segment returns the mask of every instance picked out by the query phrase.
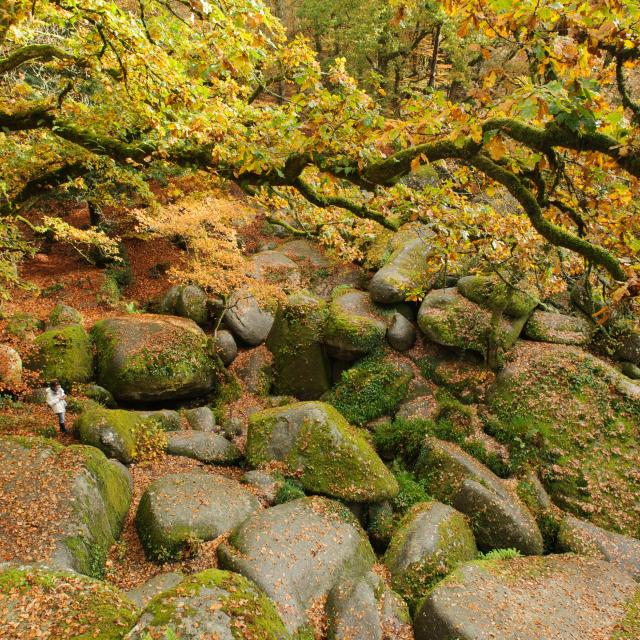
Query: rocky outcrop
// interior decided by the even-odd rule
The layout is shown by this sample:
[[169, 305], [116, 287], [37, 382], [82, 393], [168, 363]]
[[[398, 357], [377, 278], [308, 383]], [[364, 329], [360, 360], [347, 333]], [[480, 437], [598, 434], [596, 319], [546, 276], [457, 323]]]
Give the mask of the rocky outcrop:
[[[454, 288], [432, 290], [422, 301], [418, 315], [418, 324], [423, 333], [430, 339], [440, 345], [478, 352], [486, 357], [488, 352], [492, 330], [492, 312], [467, 299]], [[495, 338], [496, 344], [501, 351], [506, 351], [515, 343], [526, 321], [526, 316], [515, 319], [503, 315], [499, 319]]]
[[93, 354], [89, 336], [81, 325], [69, 325], [61, 328], [49, 329], [35, 338], [34, 350], [26, 360], [25, 364], [28, 369], [40, 372], [42, 379], [46, 381], [57, 379], [67, 389], [74, 383], [84, 383], [90, 381], [93, 376]]
[[337, 410], [328, 404], [319, 402], [303, 402], [262, 411], [250, 416], [246, 455], [248, 463], [255, 467], [272, 462], [280, 462], [287, 473], [296, 477], [305, 490], [353, 502], [378, 502], [396, 495], [398, 490], [397, 482], [365, 439], [355, 428], [351, 427]]
[[147, 556], [152, 559], [165, 562], [189, 554], [190, 546], [199, 541], [212, 540], [234, 529], [260, 507], [259, 501], [239, 483], [221, 476], [199, 472], [167, 475], [153, 482], [143, 494], [136, 516], [136, 526]]
[[81, 325], [83, 321], [82, 314], [74, 308], [59, 302], [51, 312], [45, 324], [45, 329], [47, 330], [55, 328], [59, 328], [71, 325]]
[[415, 605], [431, 587], [455, 568], [459, 564], [473, 559], [477, 553], [476, 545], [473, 534], [464, 516], [453, 508], [441, 503], [433, 501], [415, 505], [398, 525], [394, 532], [384, 558], [385, 565], [390, 571], [393, 588], [401, 594], [406, 600]]
[[482, 637], [498, 640], [574, 640], [578, 638], [613, 638], [615, 630], [621, 630], [626, 614], [638, 592], [636, 583], [628, 575], [603, 561], [569, 555], [493, 560], [467, 563], [435, 587], [422, 605], [414, 621], [416, 640], [477, 640]]
[[23, 368], [22, 361], [18, 352], [7, 344], [0, 344], [0, 387], [4, 389], [14, 387], [20, 385], [22, 381], [22, 374]]
[[383, 310], [376, 307], [366, 293], [347, 287], [340, 287], [333, 291], [324, 332], [324, 341], [330, 356], [342, 361], [351, 362], [375, 349], [383, 344], [388, 325], [382, 314]]
[[503, 309], [505, 314], [514, 318], [528, 317], [539, 303], [534, 291], [530, 286], [520, 283], [510, 290], [506, 284], [497, 277], [476, 275], [462, 277], [457, 282], [457, 289], [467, 299], [487, 309]]
[[349, 510], [339, 503], [319, 497], [294, 500], [254, 514], [232, 534], [228, 542], [221, 545], [217, 551], [223, 567], [242, 574], [254, 582], [274, 601], [289, 632], [296, 632], [309, 624], [308, 609], [319, 599], [327, 595], [339, 582], [364, 576], [372, 567], [375, 557], [366, 536]]
[[110, 318], [97, 322], [92, 331], [97, 357], [97, 381], [112, 392], [119, 402], [147, 402], [170, 401], [195, 396], [209, 391], [213, 385], [215, 366], [210, 354], [207, 336], [193, 321], [179, 317], [143, 314]]
[[373, 301], [385, 304], [393, 304], [404, 301], [408, 295], [418, 293], [425, 290], [429, 285], [431, 278], [428, 268], [427, 260], [432, 252], [426, 230], [412, 228], [402, 230], [393, 237], [390, 244], [391, 253], [382, 266], [373, 277], [369, 286], [369, 291]]
[[274, 322], [277, 305], [270, 301], [258, 300], [249, 289], [240, 289], [232, 294], [229, 299], [228, 308], [225, 318], [226, 324], [237, 337], [249, 346], [256, 346], [265, 341], [270, 332]]
[[636, 474], [640, 437], [640, 390], [614, 368], [590, 354], [576, 347], [521, 341], [512, 351], [507, 365], [500, 373], [488, 393], [488, 407], [491, 415], [486, 426], [519, 460], [539, 469], [540, 478], [554, 501], [558, 506], [603, 528], [633, 536], [640, 532], [640, 514], [635, 507], [640, 489], [640, 479]]
[[378, 640], [413, 640], [413, 632], [408, 607], [399, 595], [384, 585], [384, 581], [373, 571], [360, 578], [342, 581], [331, 590], [327, 599], [328, 637], [334, 640], [353, 640], [357, 639]]
[[194, 285], [175, 285], [166, 291], [159, 304], [159, 309], [162, 314], [173, 315], [189, 319], [200, 325], [206, 324], [209, 319], [208, 299], [206, 293], [201, 289]]
[[505, 548], [514, 548], [524, 554], [533, 555], [541, 554], [543, 550], [542, 536], [532, 515], [518, 499], [516, 495], [512, 494], [495, 474], [454, 444], [427, 437], [421, 452], [416, 472], [424, 481], [429, 494], [451, 505], [469, 517], [478, 547], [483, 551]]
[[326, 302], [309, 294], [299, 293], [289, 297], [286, 303], [281, 304], [272, 329], [267, 339], [267, 345], [273, 354], [274, 360], [275, 380], [274, 389], [278, 394], [291, 395], [302, 400], [310, 400], [317, 399], [330, 388], [330, 364], [322, 343], [324, 328], [328, 311]]
[[106, 640], [121, 640], [133, 626], [137, 617], [136, 607], [123, 593], [106, 583], [71, 572], [57, 571], [42, 567], [4, 563], [0, 565], [0, 638], [12, 639], [43, 638], [52, 639], [79, 640], [90, 637]]
[[166, 451], [171, 455], [189, 457], [204, 463], [225, 465], [232, 464], [240, 460], [242, 455], [236, 446], [219, 433], [215, 433], [195, 431], [180, 431], [168, 435]]
[[537, 341], [568, 345], [587, 345], [591, 340], [596, 326], [585, 318], [558, 313], [536, 310], [529, 319], [525, 327], [524, 334], [527, 338]]
[[413, 324], [401, 314], [397, 312], [392, 315], [391, 322], [387, 331], [387, 340], [390, 346], [394, 349], [401, 352], [407, 351], [413, 347], [416, 341], [417, 333]]
[[640, 582], [640, 540], [608, 531], [567, 514], [561, 522], [558, 534], [557, 543], [559, 550], [603, 559], [615, 565], [620, 569], [630, 574], [636, 581]]
[[231, 572], [209, 569], [185, 578], [176, 586], [162, 593], [147, 605], [135, 626], [127, 636], [127, 640], [145, 640], [149, 638], [166, 638], [168, 633], [181, 640], [198, 640], [252, 638], [263, 640], [288, 640], [289, 636], [272, 602], [249, 580]]
[[44, 563], [55, 568], [72, 570], [89, 575], [101, 577], [108, 550], [119, 535], [131, 500], [131, 487], [125, 470], [109, 462], [102, 452], [92, 447], [78, 446], [63, 447], [46, 439], [0, 437], [0, 527], [4, 559], [32, 563]]

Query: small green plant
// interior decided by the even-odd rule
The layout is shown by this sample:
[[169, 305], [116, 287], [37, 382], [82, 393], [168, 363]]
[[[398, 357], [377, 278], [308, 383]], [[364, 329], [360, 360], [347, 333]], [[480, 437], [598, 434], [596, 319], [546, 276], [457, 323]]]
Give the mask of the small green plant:
[[299, 484], [290, 479], [285, 479], [276, 494], [275, 504], [280, 504], [305, 497], [305, 493]]
[[521, 556], [520, 552], [514, 548], [507, 548], [503, 549], [497, 549], [484, 553], [479, 553], [476, 560], [487, 561], [493, 561], [508, 560], [517, 558]]
[[396, 497], [391, 501], [394, 512], [404, 515], [411, 507], [418, 503], [428, 501], [430, 498], [425, 489], [424, 485], [414, 477], [414, 475], [409, 471], [398, 461], [394, 461], [390, 469], [398, 482], [400, 490]]
[[55, 438], [57, 434], [56, 428], [52, 425], [40, 427], [37, 431], [37, 435], [44, 438]]
[[426, 435], [435, 431], [435, 423], [430, 420], [409, 420], [397, 419], [394, 421], [378, 425], [374, 433], [374, 446], [381, 452], [402, 460], [409, 466], [413, 465], [417, 459]]

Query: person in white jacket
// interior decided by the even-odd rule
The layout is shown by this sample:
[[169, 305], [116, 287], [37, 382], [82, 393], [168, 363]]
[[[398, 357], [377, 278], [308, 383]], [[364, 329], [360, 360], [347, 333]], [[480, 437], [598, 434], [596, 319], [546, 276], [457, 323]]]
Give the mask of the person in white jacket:
[[60, 428], [63, 433], [67, 433], [65, 422], [66, 402], [66, 395], [63, 389], [57, 380], [53, 380], [49, 385], [47, 389], [47, 403], [52, 410], [57, 416]]

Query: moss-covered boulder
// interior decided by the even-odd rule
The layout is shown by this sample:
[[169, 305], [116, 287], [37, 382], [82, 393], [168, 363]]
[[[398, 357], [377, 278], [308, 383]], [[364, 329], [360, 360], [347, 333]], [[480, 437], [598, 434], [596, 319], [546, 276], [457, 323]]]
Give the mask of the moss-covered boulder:
[[82, 443], [95, 447], [103, 451], [107, 456], [115, 458], [125, 464], [130, 464], [139, 458], [139, 444], [142, 438], [164, 431], [164, 423], [153, 415], [146, 415], [142, 412], [108, 409], [98, 406], [93, 406], [86, 409], [77, 419], [74, 424], [74, 430]]
[[475, 539], [464, 515], [449, 506], [435, 501], [418, 503], [405, 515], [394, 532], [384, 558], [385, 565], [390, 571], [393, 588], [397, 591], [414, 607], [431, 587], [455, 568], [459, 564], [473, 559], [477, 553]]
[[604, 559], [630, 574], [636, 581], [640, 582], [640, 540], [605, 530], [590, 523], [576, 518], [567, 514], [562, 520], [558, 531], [557, 544], [559, 550]]
[[112, 409], [117, 407], [113, 394], [108, 390], [96, 384], [89, 383], [75, 386], [74, 395], [84, 396], [84, 397], [105, 407]]
[[528, 463], [539, 468], [541, 480], [557, 505], [606, 529], [636, 537], [640, 537], [640, 512], [637, 508], [637, 497], [640, 493], [640, 479], [637, 473], [637, 462], [640, 456], [640, 398], [636, 395], [631, 383], [605, 362], [576, 347], [521, 341], [513, 351], [508, 364], [498, 377], [489, 394], [489, 407], [493, 415], [487, 426], [492, 434], [510, 449], [512, 462], [516, 467]]
[[262, 345], [243, 352], [235, 359], [229, 370], [247, 393], [257, 396], [267, 396], [272, 386], [274, 377], [273, 368], [273, 355], [266, 346]]
[[583, 317], [567, 315], [559, 313], [536, 310], [529, 319], [525, 327], [524, 334], [527, 338], [537, 341], [568, 345], [586, 345], [591, 341], [596, 327], [593, 323]]
[[124, 469], [110, 462], [102, 452], [92, 447], [78, 446], [63, 447], [45, 439], [8, 437], [0, 439], [0, 543], [4, 559], [32, 563], [41, 562], [60, 569], [68, 569], [98, 577], [102, 575], [108, 550], [119, 535], [131, 501], [131, 489], [127, 475]]
[[339, 360], [350, 362], [370, 352], [383, 345], [387, 328], [387, 320], [384, 316], [392, 313], [375, 305], [366, 293], [349, 287], [339, 287], [334, 290], [329, 306], [327, 319], [324, 332], [324, 342], [330, 356]]
[[326, 302], [317, 297], [303, 293], [291, 295], [286, 302], [280, 305], [275, 321], [267, 340], [267, 345], [273, 354], [275, 377], [274, 389], [278, 394], [291, 395], [302, 400], [310, 400], [317, 399], [330, 388], [330, 365], [322, 341], [324, 326], [328, 312]]
[[214, 638], [233, 640], [286, 640], [290, 637], [272, 601], [251, 581], [235, 573], [213, 569], [209, 569], [183, 579], [178, 585], [154, 598], [146, 607], [135, 626], [127, 637], [127, 640], [146, 640], [150, 638], [167, 638], [170, 631], [181, 640], [210, 640]]
[[410, 383], [413, 377], [413, 372], [398, 365], [392, 358], [388, 358], [382, 353], [373, 353], [357, 362], [354, 366], [344, 371], [339, 381], [325, 398], [327, 402], [336, 407], [350, 423], [361, 425], [380, 417], [393, 415], [407, 394]]
[[511, 290], [510, 296], [508, 286], [497, 277], [477, 275], [475, 276], [466, 276], [459, 279], [457, 283], [457, 289], [467, 299], [487, 309], [493, 309], [504, 308], [504, 313], [514, 318], [528, 317], [539, 303], [534, 291], [530, 286], [521, 283]]
[[96, 349], [98, 382], [112, 392], [119, 402], [152, 402], [173, 400], [195, 396], [209, 391], [213, 385], [215, 368], [214, 361], [210, 354], [207, 336], [193, 321], [178, 317], [144, 314], [104, 319], [93, 326], [92, 334]]
[[49, 330], [36, 337], [34, 350], [25, 363], [28, 369], [39, 371], [42, 378], [46, 380], [58, 379], [64, 386], [68, 387], [73, 383], [84, 383], [90, 381], [93, 376], [93, 355], [90, 338], [82, 326], [76, 325], [71, 325]]
[[378, 640], [413, 640], [411, 619], [407, 605], [399, 595], [387, 587], [379, 575], [371, 571], [361, 578], [342, 581], [331, 590], [328, 597], [326, 607], [328, 622], [327, 636], [331, 640], [353, 640], [357, 639]]
[[45, 329], [59, 328], [70, 325], [81, 325], [83, 321], [82, 314], [74, 308], [59, 302], [51, 312], [45, 324]]
[[258, 499], [239, 483], [221, 476], [202, 472], [194, 472], [167, 475], [153, 482], [142, 496], [136, 516], [136, 526], [147, 556], [153, 560], [164, 561], [179, 558], [190, 552], [194, 542], [211, 540], [234, 529], [261, 506]]
[[605, 561], [569, 555], [504, 559], [490, 559], [467, 563], [437, 585], [422, 604], [414, 622], [415, 640], [477, 640], [482, 637], [500, 640], [556, 640], [631, 638], [636, 636], [615, 635], [627, 622], [628, 610], [637, 602], [638, 586], [630, 576]]
[[535, 520], [529, 511], [495, 474], [456, 445], [427, 436], [422, 448], [416, 469], [417, 476], [423, 480], [429, 494], [451, 505], [469, 517], [478, 547], [484, 551], [503, 548], [514, 548], [526, 555], [537, 555], [543, 553], [543, 540]]
[[8, 640], [34, 638], [45, 638], [49, 640], [122, 640], [137, 620], [137, 608], [117, 589], [107, 584], [72, 572], [58, 571], [32, 566], [6, 563], [0, 565], [0, 637]]
[[394, 249], [382, 268], [374, 275], [370, 283], [369, 290], [372, 300], [379, 303], [392, 304], [404, 301], [408, 296], [424, 290], [428, 287], [431, 277], [428, 268], [427, 260], [432, 250], [425, 233], [415, 229], [411, 229], [400, 232], [393, 242]]
[[158, 305], [160, 313], [170, 315], [174, 315], [189, 319], [200, 325], [206, 324], [209, 319], [208, 299], [206, 293], [201, 289], [194, 285], [174, 285], [168, 289], [162, 297]]
[[294, 500], [256, 513], [243, 523], [217, 551], [222, 567], [242, 574], [253, 581], [274, 601], [289, 632], [298, 631], [309, 623], [310, 608], [342, 581], [361, 577], [370, 570], [376, 558], [365, 534], [349, 510], [342, 504], [318, 497]]
[[254, 467], [276, 461], [281, 463], [286, 473], [296, 477], [305, 490], [353, 502], [378, 502], [395, 496], [398, 491], [398, 484], [371, 446], [358, 430], [349, 425], [342, 415], [332, 406], [322, 402], [303, 402], [258, 412], [250, 417], [246, 454], [248, 463]]
[[[422, 301], [418, 315], [418, 324], [423, 333], [431, 340], [441, 345], [461, 349], [475, 351], [486, 357], [488, 352], [492, 333], [492, 312], [462, 296], [456, 288], [432, 290]], [[526, 321], [526, 316], [514, 319], [503, 315], [498, 319], [495, 341], [498, 348], [501, 352], [508, 350], [516, 341]]]

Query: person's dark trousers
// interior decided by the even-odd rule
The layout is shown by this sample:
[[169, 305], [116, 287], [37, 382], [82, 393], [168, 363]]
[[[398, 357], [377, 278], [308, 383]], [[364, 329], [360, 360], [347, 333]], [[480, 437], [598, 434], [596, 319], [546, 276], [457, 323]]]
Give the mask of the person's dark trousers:
[[58, 413], [57, 415], [60, 428], [61, 432], [65, 433], [67, 432], [66, 428], [65, 419], [65, 413]]

